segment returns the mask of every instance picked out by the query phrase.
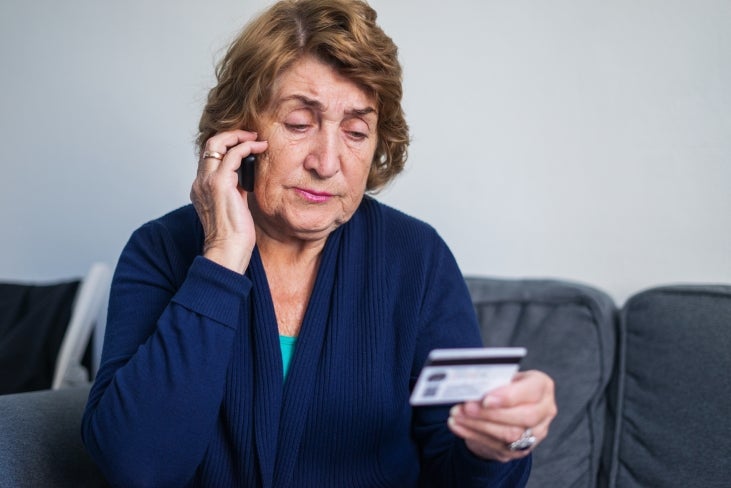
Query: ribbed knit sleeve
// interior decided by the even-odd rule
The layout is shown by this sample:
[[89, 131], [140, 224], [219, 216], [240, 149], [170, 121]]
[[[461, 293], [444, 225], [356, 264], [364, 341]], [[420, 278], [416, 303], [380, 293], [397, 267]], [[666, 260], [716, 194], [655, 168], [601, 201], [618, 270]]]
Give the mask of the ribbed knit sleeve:
[[246, 298], [251, 287], [248, 279], [202, 258], [183, 254], [166, 227], [159, 223], [145, 225], [133, 235], [121, 255], [112, 284], [102, 365], [91, 392], [83, 420], [82, 435], [87, 448], [112, 485], [128, 487], [145, 486], [185, 486], [193, 476], [207, 449], [220, 408], [236, 327], [246, 326]]
[[[403, 252], [413, 254], [415, 249], [421, 249], [421, 254], [418, 259], [408, 259], [404, 256], [396, 269], [404, 266], [402, 282], [407, 286], [419, 287], [419, 298], [410, 300], [398, 300], [400, 304], [412, 303], [415, 307], [413, 312], [416, 316], [416, 337], [410, 384], [412, 388], [430, 350], [438, 348], [478, 347], [482, 345], [476, 315], [462, 274], [451, 251], [435, 231], [427, 225], [403, 224], [392, 230], [397, 240], [403, 243]], [[413, 434], [419, 445], [422, 462], [422, 471], [419, 484], [425, 487], [502, 487], [509, 488], [525, 486], [530, 470], [530, 457], [511, 463], [483, 460], [471, 453], [462, 439], [455, 436], [448, 428], [447, 421], [450, 406], [424, 406], [413, 408]]]

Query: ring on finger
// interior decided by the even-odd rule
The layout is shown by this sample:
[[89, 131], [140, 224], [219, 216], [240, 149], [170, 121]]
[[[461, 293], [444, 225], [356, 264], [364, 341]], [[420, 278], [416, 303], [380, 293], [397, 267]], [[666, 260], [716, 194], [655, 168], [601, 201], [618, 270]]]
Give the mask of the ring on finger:
[[202, 156], [202, 159], [206, 159], [210, 158], [218, 160], [222, 160], [224, 156], [224, 154], [219, 152], [213, 151], [205, 151]]
[[508, 445], [509, 450], [514, 452], [517, 451], [524, 451], [530, 449], [537, 441], [536, 437], [533, 434], [531, 429], [527, 427], [519, 439], [509, 444]]

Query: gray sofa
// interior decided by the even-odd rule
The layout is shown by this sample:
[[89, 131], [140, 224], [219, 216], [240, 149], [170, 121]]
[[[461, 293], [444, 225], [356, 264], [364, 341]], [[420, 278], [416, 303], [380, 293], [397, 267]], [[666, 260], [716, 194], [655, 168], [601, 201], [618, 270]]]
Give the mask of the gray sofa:
[[107, 487], [102, 476], [85, 451], [80, 436], [81, 417], [90, 387], [77, 387], [66, 389], [0, 395], [0, 488]]
[[[634, 295], [619, 310], [608, 296], [596, 288], [562, 281], [512, 280], [468, 276], [467, 281], [483, 330], [483, 340], [490, 346], [524, 345], [529, 351], [521, 367], [543, 369], [555, 379], [559, 413], [546, 440], [535, 451], [530, 487], [728, 487], [731, 471], [727, 458], [731, 453], [731, 374], [731, 285], [658, 287]], [[83, 448], [79, 437], [80, 419], [88, 387], [0, 396], [0, 487], [95, 487], [107, 485]]]
[[548, 437], [534, 452], [534, 467], [529, 487], [731, 487], [731, 416], [731, 285], [666, 286], [649, 289], [630, 297], [619, 311], [605, 293], [592, 287], [555, 281], [467, 278], [482, 327], [486, 346], [524, 345], [529, 351], [521, 367], [543, 369], [555, 379], [558, 413]]

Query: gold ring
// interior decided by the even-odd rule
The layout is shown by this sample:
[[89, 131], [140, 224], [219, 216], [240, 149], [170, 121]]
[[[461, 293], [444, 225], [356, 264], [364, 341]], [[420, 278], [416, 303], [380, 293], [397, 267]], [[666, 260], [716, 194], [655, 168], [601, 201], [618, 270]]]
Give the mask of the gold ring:
[[202, 159], [213, 158], [213, 159], [222, 160], [224, 156], [224, 154], [218, 152], [212, 151], [205, 151], [202, 156]]

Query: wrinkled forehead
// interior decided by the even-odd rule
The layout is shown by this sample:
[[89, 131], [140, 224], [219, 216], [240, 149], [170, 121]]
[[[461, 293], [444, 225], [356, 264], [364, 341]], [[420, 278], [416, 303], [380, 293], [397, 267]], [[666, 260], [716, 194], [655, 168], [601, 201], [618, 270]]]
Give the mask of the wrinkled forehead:
[[339, 73], [331, 66], [313, 57], [306, 57], [299, 60], [277, 77], [271, 88], [270, 111], [275, 112], [285, 106], [298, 105], [315, 111], [324, 112], [332, 110], [357, 116], [377, 118], [378, 114], [375, 97], [371, 95], [369, 91]]

